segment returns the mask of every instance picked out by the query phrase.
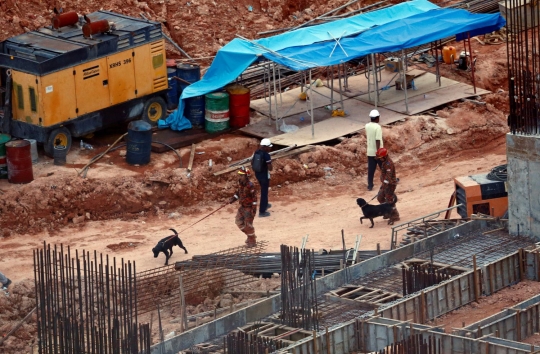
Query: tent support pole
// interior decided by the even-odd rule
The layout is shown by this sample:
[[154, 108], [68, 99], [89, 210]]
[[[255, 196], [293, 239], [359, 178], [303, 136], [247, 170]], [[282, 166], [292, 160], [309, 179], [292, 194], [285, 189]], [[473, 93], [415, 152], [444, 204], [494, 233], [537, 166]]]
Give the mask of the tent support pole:
[[309, 84], [310, 93], [309, 97], [310, 103], [310, 108], [311, 114], [310, 112], [311, 118], [312, 138], [314, 138], [314, 124], [313, 105], [313, 92], [312, 85], [313, 87], [312, 80], [312, 71], [310, 68], [309, 73], [309, 80], [310, 86]]
[[271, 123], [272, 111], [272, 98], [270, 79], [271, 74], [270, 71], [271, 63], [269, 60], [268, 65], [268, 77], [268, 95], [269, 101], [268, 99], [269, 105], [269, 110], [268, 125], [271, 126], [272, 122]]
[[[330, 82], [331, 88], [331, 109], [329, 110], [333, 111], [334, 109], [334, 66], [332, 66], [330, 67], [331, 73], [331, 78]], [[327, 77], [329, 76], [327, 73]]]
[[277, 64], [273, 63], [273, 79], [274, 93], [274, 97], [276, 116], [276, 130], [279, 131], [279, 113], [278, 106], [277, 93], [276, 84], [275, 69], [276, 65]]
[[371, 73], [370, 75], [371, 70], [370, 69], [371, 61], [369, 56], [366, 56], [367, 65], [366, 76], [368, 80], [368, 101], [371, 102]]
[[342, 111], [344, 112], [343, 94], [342, 91], [341, 77], [341, 73], [340, 66], [342, 64], [338, 64], [338, 76], [339, 84], [340, 102]]
[[406, 70], [406, 58], [403, 48], [402, 50], [402, 68], [403, 72], [402, 81], [402, 89], [404, 90], [405, 96], [406, 113], [409, 114], [408, 101], [407, 85]]
[[374, 97], [375, 103], [375, 108], [378, 108], [379, 95], [378, 84], [376, 69], [375, 61], [375, 57], [374, 53], [371, 53], [371, 60], [373, 75], [375, 87], [375, 99]]
[[475, 95], [476, 93], [475, 74], [475, 65], [472, 54], [473, 54], [471, 47], [470, 32], [467, 32], [468, 38], [468, 43], [470, 56], [469, 58], [471, 67], [472, 79], [474, 91]]
[[436, 77], [436, 82], [440, 83], [439, 84], [439, 88], [441, 86], [440, 71], [440, 69], [438, 57], [438, 49], [441, 44], [440, 40], [438, 41], [432, 42], [430, 43], [431, 51], [434, 56], [436, 60], [436, 71], [435, 69]]

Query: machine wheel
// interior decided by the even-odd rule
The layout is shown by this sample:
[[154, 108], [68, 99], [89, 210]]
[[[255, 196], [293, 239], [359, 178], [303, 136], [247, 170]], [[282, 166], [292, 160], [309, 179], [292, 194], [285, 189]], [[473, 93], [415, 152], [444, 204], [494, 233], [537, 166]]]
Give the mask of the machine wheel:
[[166, 103], [163, 98], [159, 97], [160, 96], [156, 96], [151, 98], [145, 103], [142, 116], [142, 119], [147, 122], [153, 126], [157, 125], [158, 120], [165, 118], [166, 114]]
[[62, 145], [66, 146], [67, 151], [69, 151], [71, 147], [72, 143], [72, 137], [70, 131], [66, 127], [62, 127], [56, 129], [51, 132], [48, 138], [46, 143], [44, 145], [44, 149], [47, 156], [53, 157], [54, 151], [54, 146]]

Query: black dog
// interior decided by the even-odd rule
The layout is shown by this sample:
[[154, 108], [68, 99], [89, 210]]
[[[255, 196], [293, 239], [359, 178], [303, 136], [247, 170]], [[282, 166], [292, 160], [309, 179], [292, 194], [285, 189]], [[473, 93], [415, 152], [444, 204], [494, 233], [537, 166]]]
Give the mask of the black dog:
[[[378, 205], [371, 205], [367, 203], [364, 199], [360, 198], [357, 199], [357, 203], [362, 210], [364, 216], [360, 218], [361, 225], [363, 219], [368, 219], [372, 222], [370, 228], [373, 228], [374, 224], [373, 218], [383, 216], [388, 218], [392, 210], [395, 206], [395, 204], [398, 200], [396, 195], [394, 195], [394, 203], [388, 204], [390, 203], [385, 203]], [[387, 224], [391, 225], [394, 223], [390, 219]]]
[[172, 256], [173, 252], [172, 248], [176, 245], [183, 249], [186, 255], [188, 253], [187, 249], [183, 246], [182, 242], [178, 236], [178, 233], [173, 229], [168, 229], [174, 232], [174, 235], [169, 236], [160, 240], [156, 246], [151, 250], [154, 254], [154, 258], [157, 258], [160, 252], [163, 252], [166, 256], [166, 260], [165, 265], [168, 265], [168, 259]]

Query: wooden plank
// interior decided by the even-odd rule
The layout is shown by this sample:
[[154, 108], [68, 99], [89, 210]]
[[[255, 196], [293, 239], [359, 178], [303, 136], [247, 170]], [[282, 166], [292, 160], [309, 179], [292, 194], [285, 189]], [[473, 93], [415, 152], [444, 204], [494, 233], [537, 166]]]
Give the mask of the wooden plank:
[[195, 148], [196, 144], [192, 144], [191, 149], [190, 155], [189, 162], [187, 170], [189, 173], [192, 169], [193, 163], [195, 152]]
[[[274, 161], [276, 159], [287, 157], [306, 152], [312, 149], [314, 147], [308, 145], [294, 150], [288, 151], [280, 155], [277, 155], [273, 157]], [[242, 166], [249, 166], [251, 162], [248, 162], [243, 164], [235, 166], [229, 167], [225, 169], [214, 173], [214, 176], [218, 176], [225, 173], [231, 172], [237, 170]]]
[[199, 143], [205, 140], [214, 138], [223, 134], [231, 132], [231, 129], [229, 129], [211, 134], [206, 132], [204, 129], [196, 128], [178, 132], [168, 129], [158, 130], [153, 134], [152, 139], [154, 141], [151, 146], [151, 152], [160, 153], [171, 150], [162, 144], [154, 143], [157, 142], [165, 143], [176, 149]]

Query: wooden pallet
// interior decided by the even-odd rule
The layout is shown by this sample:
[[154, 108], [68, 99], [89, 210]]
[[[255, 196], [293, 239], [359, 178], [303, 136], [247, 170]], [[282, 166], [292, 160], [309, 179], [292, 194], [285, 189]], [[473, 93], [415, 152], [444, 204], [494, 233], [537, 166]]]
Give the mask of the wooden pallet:
[[340, 302], [349, 305], [355, 305], [359, 308], [373, 309], [377, 308], [383, 304], [394, 301], [402, 297], [402, 295], [370, 287], [350, 285], [346, 285], [330, 292], [324, 295], [327, 301]]

